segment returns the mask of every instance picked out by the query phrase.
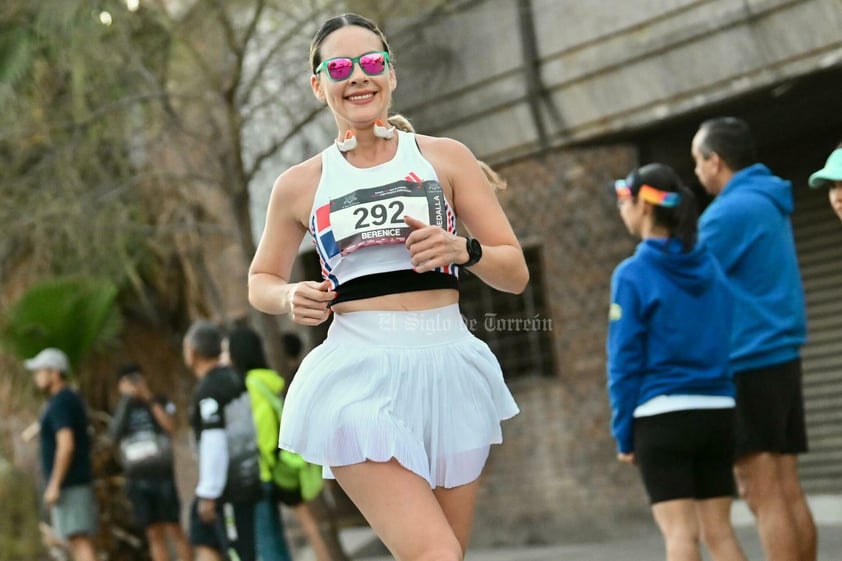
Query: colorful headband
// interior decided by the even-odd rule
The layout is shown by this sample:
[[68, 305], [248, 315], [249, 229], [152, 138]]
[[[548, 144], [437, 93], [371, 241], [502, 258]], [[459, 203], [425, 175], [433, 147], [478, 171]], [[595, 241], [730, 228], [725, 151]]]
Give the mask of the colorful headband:
[[678, 205], [681, 199], [681, 195], [676, 192], [663, 191], [649, 185], [645, 184], [641, 186], [638, 196], [645, 201], [657, 206], [668, 207], [674, 207]]
[[628, 186], [627, 181], [623, 179], [619, 179], [614, 182], [615, 189], [618, 199], [629, 199], [633, 197], [631, 190]]
[[[678, 205], [681, 199], [680, 193], [674, 192], [663, 191], [644, 183], [640, 188], [638, 193], [638, 197], [649, 203], [657, 206], [670, 207], [674, 207]], [[623, 200], [633, 198], [632, 192], [627, 180], [620, 179], [615, 181], [615, 189], [618, 199]]]

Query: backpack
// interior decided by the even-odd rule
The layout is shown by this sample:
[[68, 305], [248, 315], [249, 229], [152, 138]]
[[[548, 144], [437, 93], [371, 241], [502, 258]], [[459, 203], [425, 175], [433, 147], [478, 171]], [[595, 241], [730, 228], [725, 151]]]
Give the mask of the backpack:
[[226, 485], [223, 494], [225, 500], [241, 502], [257, 501], [262, 495], [262, 484], [260, 479], [259, 456], [250, 398], [247, 391], [243, 391], [239, 396], [229, 402], [224, 406], [225, 428], [229, 459]]
[[[313, 499], [320, 493], [323, 486], [322, 467], [305, 461], [299, 454], [278, 448], [274, 458], [268, 459], [271, 465], [272, 480], [275, 488], [275, 495], [279, 501], [288, 506], [294, 506]], [[257, 378], [253, 377], [246, 377], [246, 384], [249, 389], [258, 392], [269, 401], [275, 411], [279, 425], [282, 414], [283, 404], [281, 397], [273, 392], [267, 385]]]

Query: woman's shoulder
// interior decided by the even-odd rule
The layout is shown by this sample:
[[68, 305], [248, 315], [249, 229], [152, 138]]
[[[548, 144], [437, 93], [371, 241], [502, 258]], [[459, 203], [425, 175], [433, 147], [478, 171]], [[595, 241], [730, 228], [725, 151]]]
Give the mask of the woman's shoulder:
[[422, 151], [444, 156], [472, 156], [470, 149], [460, 141], [447, 137], [441, 137], [418, 134], [415, 134], [416, 141], [419, 147]]
[[615, 282], [620, 282], [634, 284], [638, 284], [646, 275], [649, 268], [642, 258], [638, 254], [634, 254], [622, 260], [615, 268], [612, 275]]
[[461, 142], [451, 138], [422, 135], [416, 135], [416, 142], [421, 153], [435, 168], [442, 183], [453, 184], [452, 180], [447, 181], [443, 178], [455, 178], [461, 176], [470, 166], [471, 161], [477, 166], [476, 159], [468, 147]]
[[320, 153], [306, 160], [290, 167], [280, 174], [276, 180], [274, 185], [276, 189], [304, 189], [316, 186], [321, 176], [322, 166], [322, 157]]
[[321, 155], [317, 154], [307, 160], [292, 166], [279, 175], [274, 183], [273, 188], [272, 199], [283, 202], [284, 206], [292, 202], [296, 206], [306, 200], [312, 200], [320, 180], [322, 168]]
[[292, 166], [279, 175], [275, 181], [272, 190], [270, 205], [279, 210], [284, 214], [293, 217], [298, 221], [306, 225], [306, 217], [310, 210], [321, 175], [321, 153], [293, 166]]

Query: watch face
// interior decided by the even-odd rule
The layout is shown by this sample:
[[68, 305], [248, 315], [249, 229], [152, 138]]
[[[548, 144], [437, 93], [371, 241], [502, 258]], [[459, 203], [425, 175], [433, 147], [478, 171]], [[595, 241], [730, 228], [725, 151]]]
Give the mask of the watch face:
[[475, 239], [471, 238], [469, 246], [469, 253], [472, 259], [478, 259], [482, 254], [481, 246], [479, 242]]
[[467, 250], [469, 257], [468, 261], [462, 266], [469, 266], [477, 263], [481, 259], [482, 255], [482, 248], [480, 243], [476, 239], [468, 237], [467, 240]]

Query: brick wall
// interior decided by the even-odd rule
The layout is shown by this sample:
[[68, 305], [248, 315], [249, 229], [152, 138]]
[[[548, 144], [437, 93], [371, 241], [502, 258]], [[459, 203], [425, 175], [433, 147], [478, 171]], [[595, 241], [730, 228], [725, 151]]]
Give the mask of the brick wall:
[[617, 146], [570, 150], [497, 168], [509, 182], [509, 190], [500, 193], [500, 199], [522, 243], [541, 246], [544, 273], [553, 322], [553, 337], [557, 371], [546, 376], [516, 380], [509, 384], [521, 408], [521, 414], [504, 424], [504, 445], [493, 448], [478, 502], [474, 543], [483, 545], [588, 540], [607, 536], [629, 535], [643, 524], [652, 525], [645, 496], [636, 470], [615, 460], [615, 447], [609, 431], [610, 416], [605, 387], [605, 338], [611, 271], [621, 260], [631, 254], [636, 242], [625, 230], [618, 214], [610, 180], [627, 175], [637, 159], [631, 147]]

